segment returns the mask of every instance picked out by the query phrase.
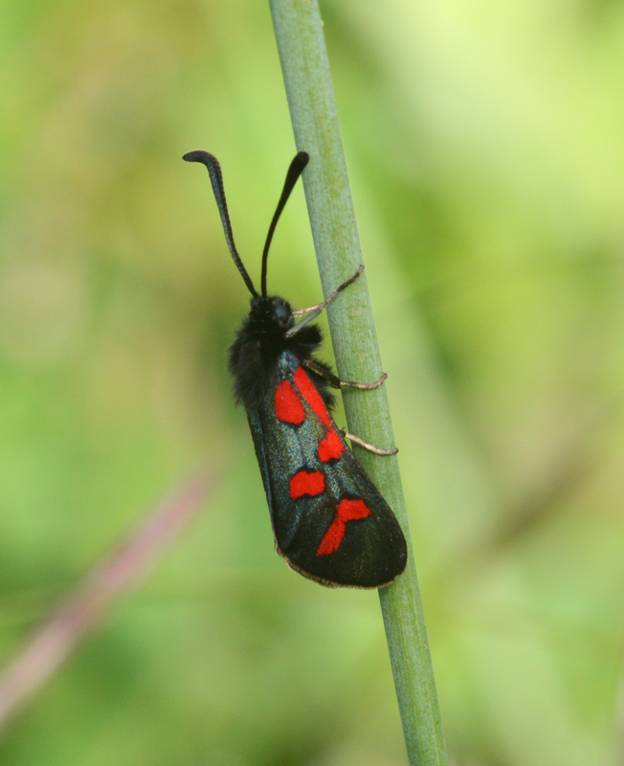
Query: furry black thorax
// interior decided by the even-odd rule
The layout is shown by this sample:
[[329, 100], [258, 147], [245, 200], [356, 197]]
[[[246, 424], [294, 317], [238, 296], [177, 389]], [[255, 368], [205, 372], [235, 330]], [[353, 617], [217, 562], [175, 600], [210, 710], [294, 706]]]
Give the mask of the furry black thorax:
[[[301, 362], [310, 359], [322, 340], [322, 332], [316, 324], [307, 325], [294, 335], [287, 337], [285, 333], [293, 327], [295, 320], [289, 303], [281, 297], [256, 295], [252, 298], [250, 311], [229, 350], [229, 368], [234, 380], [234, 390], [237, 401], [242, 402], [247, 409], [257, 408], [263, 401], [267, 392], [274, 384], [278, 357], [282, 351], [291, 351]], [[333, 397], [328, 392], [325, 380], [311, 373], [315, 383], [328, 405], [332, 405]], [[326, 365], [314, 358], [315, 365], [328, 370]]]

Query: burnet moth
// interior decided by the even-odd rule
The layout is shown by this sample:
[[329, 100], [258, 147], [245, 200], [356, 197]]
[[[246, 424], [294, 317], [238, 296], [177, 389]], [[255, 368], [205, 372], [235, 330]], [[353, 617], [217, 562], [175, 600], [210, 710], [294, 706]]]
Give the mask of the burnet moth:
[[395, 450], [381, 450], [338, 430], [330, 412], [334, 400], [328, 387], [370, 389], [382, 384], [386, 375], [374, 384], [361, 384], [339, 380], [314, 354], [321, 342], [321, 330], [311, 321], [361, 274], [362, 267], [318, 305], [295, 312], [284, 298], [267, 293], [267, 257], [275, 229], [286, 202], [310, 158], [300, 151], [292, 161], [268, 231], [262, 255], [260, 292], [255, 288], [235, 246], [220, 166], [215, 156], [201, 150], [185, 153], [184, 160], [202, 163], [207, 168], [222, 223], [228, 249], [252, 298], [250, 310], [229, 350], [229, 367], [233, 377], [236, 397], [245, 407], [269, 506], [277, 551], [295, 571], [326, 586], [382, 587], [390, 582], [405, 569], [407, 554], [405, 538], [395, 515], [347, 446], [345, 437], [379, 454], [394, 454]]

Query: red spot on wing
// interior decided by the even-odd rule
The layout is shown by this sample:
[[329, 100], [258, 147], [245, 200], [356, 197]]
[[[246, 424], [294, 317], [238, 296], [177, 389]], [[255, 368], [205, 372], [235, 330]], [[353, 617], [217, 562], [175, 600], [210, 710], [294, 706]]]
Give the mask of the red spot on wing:
[[326, 427], [332, 427], [332, 420], [326, 405], [321, 395], [301, 366], [299, 366], [295, 372], [294, 377], [294, 381], [310, 408]]
[[307, 374], [300, 365], [295, 372], [294, 381], [304, 399], [312, 411], [328, 429], [325, 435], [320, 441], [318, 447], [318, 455], [321, 462], [327, 462], [338, 459], [345, 452], [345, 447], [336, 430], [327, 407], [320, 393]]
[[308, 471], [302, 469], [293, 475], [290, 480], [290, 495], [291, 499], [296, 500], [305, 496], [316, 496], [323, 493], [325, 489], [325, 477], [323, 473], [319, 471]]
[[348, 521], [366, 518], [371, 515], [371, 511], [362, 499], [343, 499], [338, 504], [335, 517], [322, 539], [316, 553], [317, 556], [329, 555], [337, 551], [343, 541], [346, 531], [346, 525]]
[[274, 400], [276, 417], [281, 421], [293, 425], [301, 425], [305, 419], [305, 413], [303, 405], [290, 382], [285, 380], [276, 385]]
[[318, 454], [320, 461], [326, 463], [332, 460], [338, 459], [346, 449], [336, 430], [332, 427], [320, 441], [318, 447]]

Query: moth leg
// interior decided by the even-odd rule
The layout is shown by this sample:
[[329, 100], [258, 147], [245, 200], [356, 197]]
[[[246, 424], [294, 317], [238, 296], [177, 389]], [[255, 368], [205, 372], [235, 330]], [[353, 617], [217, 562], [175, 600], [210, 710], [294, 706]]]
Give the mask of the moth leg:
[[378, 447], [368, 442], [363, 439], [345, 431], [342, 432], [345, 438], [372, 453], [381, 456], [392, 456], [397, 454], [399, 450], [395, 447], [387, 449]]
[[302, 317], [314, 311], [318, 311], [323, 304], [315, 304], [311, 306], [298, 309], [293, 309], [292, 312], [293, 316], [296, 318]]
[[331, 371], [309, 359], [303, 361], [303, 365], [314, 374], [324, 379], [333, 387], [339, 389], [348, 388], [360, 390], [373, 390], [380, 387], [384, 383], [388, 376], [385, 372], [373, 383], [362, 383], [354, 381], [343, 380], [336, 376]]
[[338, 296], [343, 290], [354, 282], [363, 273], [364, 265], [360, 264], [353, 275], [339, 285], [336, 289], [331, 292], [323, 302], [310, 307], [293, 311], [293, 316], [306, 316], [299, 324], [294, 326], [285, 333], [285, 337], [291, 337], [298, 333], [303, 328], [319, 316], [325, 308], [335, 301]]

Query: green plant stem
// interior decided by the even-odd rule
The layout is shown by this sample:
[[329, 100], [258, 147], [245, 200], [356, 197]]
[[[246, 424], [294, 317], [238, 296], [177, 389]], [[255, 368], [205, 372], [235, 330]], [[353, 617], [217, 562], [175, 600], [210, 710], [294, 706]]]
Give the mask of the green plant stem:
[[[353, 273], [362, 261], [359, 239], [341, 141], [336, 106], [317, 0], [269, 0], [297, 147], [310, 153], [311, 161], [304, 175], [304, 186], [322, 284], [325, 294]], [[407, 570], [397, 581], [379, 592], [393, 674], [410, 764], [425, 766], [447, 764], [447, 759], [427, 638], [397, 459], [390, 457], [376, 457], [358, 448], [358, 457], [397, 515], [406, 533], [409, 555]], [[356, 281], [329, 309], [329, 323], [338, 372], [345, 379], [368, 381], [376, 380], [381, 372], [380, 356], [365, 276]], [[380, 446], [392, 446], [394, 442], [386, 391], [383, 387], [371, 392], [345, 392], [344, 401], [349, 430]]]

